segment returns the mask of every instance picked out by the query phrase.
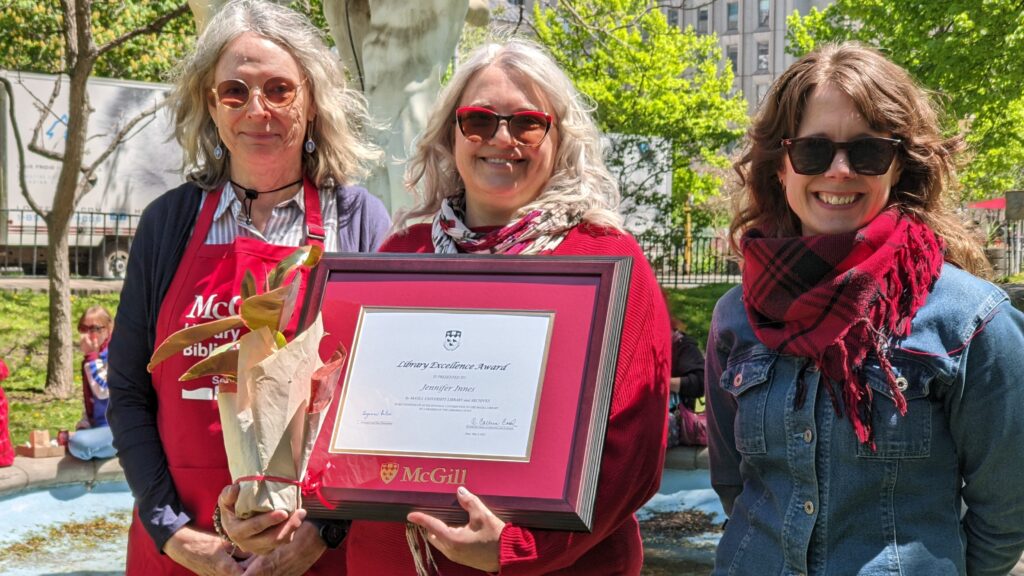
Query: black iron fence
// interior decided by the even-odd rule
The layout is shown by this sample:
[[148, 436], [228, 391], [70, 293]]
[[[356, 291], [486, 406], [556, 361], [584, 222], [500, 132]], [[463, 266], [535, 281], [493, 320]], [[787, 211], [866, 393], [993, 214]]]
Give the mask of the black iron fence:
[[[83, 277], [124, 278], [130, 245], [140, 216], [110, 213], [78, 212], [73, 215], [68, 237], [71, 275]], [[42, 276], [47, 272], [48, 231], [45, 221], [33, 211], [20, 209], [0, 209], [0, 273]]]
[[[641, 245], [660, 283], [668, 287], [680, 287], [716, 283], [740, 283], [740, 272], [737, 260], [732, 254], [724, 236], [694, 235], [688, 245], [685, 239], [668, 244], [641, 241]], [[994, 279], [999, 280], [1024, 273], [1024, 221], [1003, 222], [996, 238], [990, 240], [985, 252], [993, 267]]]
[[740, 271], [736, 259], [732, 257], [728, 244], [724, 237], [704, 234], [694, 235], [687, 241], [684, 235], [680, 234], [680, 241], [668, 243], [641, 241], [641, 246], [648, 259], [660, 284], [669, 287], [680, 287], [716, 283], [738, 283], [740, 279]]
[[[668, 243], [641, 241], [641, 245], [660, 283], [671, 288], [716, 283], [739, 283], [740, 277], [739, 266], [722, 235], [696, 234], [687, 241], [683, 234], [677, 234], [678, 241]], [[109, 213], [79, 212], [74, 214], [69, 233], [69, 255], [72, 275], [83, 277], [124, 278], [129, 250], [139, 219], [137, 215]], [[47, 269], [47, 228], [43, 219], [30, 210], [16, 209], [0, 209], [0, 273], [45, 276]], [[1024, 222], [1015, 221], [1003, 224], [999, 241], [985, 250], [999, 278], [1020, 274], [1024, 269]]]
[[1020, 274], [1024, 268], [1024, 221], [1002, 221], [995, 225], [996, 233], [989, 237], [985, 252], [993, 268], [994, 276], [997, 280], [1003, 278]]

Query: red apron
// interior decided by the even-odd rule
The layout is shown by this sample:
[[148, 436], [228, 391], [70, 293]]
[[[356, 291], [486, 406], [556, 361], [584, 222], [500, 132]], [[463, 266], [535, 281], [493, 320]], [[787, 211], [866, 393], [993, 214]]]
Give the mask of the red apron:
[[[213, 532], [211, 516], [222, 488], [231, 483], [215, 394], [221, 377], [215, 376], [182, 383], [177, 378], [217, 346], [238, 339], [239, 332], [216, 335], [166, 360], [153, 371], [152, 380], [158, 399], [157, 423], [171, 477], [184, 508], [193, 519], [191, 527]], [[239, 237], [230, 245], [204, 245], [223, 189], [208, 194], [188, 245], [160, 309], [155, 342], [161, 342], [172, 333], [187, 326], [233, 315], [238, 312], [240, 282], [246, 269], [252, 272], [261, 291], [268, 274], [276, 264], [297, 248], [269, 244], [256, 239]], [[129, 535], [126, 572], [128, 576], [186, 574], [190, 572], [159, 552], [141, 523], [136, 509]], [[324, 236], [318, 190], [307, 180], [304, 185], [307, 243], [322, 246]], [[328, 550], [308, 573], [337, 575], [344, 572], [344, 547]], [[299, 303], [306, 288], [309, 269], [302, 269]], [[289, 339], [295, 334], [297, 315], [291, 319], [285, 334]]]

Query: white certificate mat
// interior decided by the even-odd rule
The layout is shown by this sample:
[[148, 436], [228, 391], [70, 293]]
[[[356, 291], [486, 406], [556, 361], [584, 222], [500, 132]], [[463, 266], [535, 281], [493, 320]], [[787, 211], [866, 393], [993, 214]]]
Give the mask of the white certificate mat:
[[522, 461], [529, 461], [555, 312], [543, 311], [470, 310], [362, 307], [329, 452]]

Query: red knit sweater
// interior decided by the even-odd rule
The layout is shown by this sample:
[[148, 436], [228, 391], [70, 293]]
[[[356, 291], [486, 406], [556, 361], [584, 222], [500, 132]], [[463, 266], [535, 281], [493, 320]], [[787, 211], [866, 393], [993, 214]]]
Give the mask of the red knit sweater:
[[[557, 255], [624, 255], [634, 258], [608, 426], [605, 440], [591, 533], [542, 530], [506, 524], [500, 542], [500, 575], [545, 574], [602, 575], [639, 574], [644, 556], [635, 511], [658, 491], [664, 456], [670, 353], [669, 319], [656, 280], [640, 248], [630, 235], [582, 224], [571, 232], [553, 253]], [[415, 571], [402, 523], [355, 521], [346, 540], [348, 575], [414, 575]], [[414, 253], [433, 252], [429, 225], [421, 224], [388, 239], [380, 251]], [[433, 553], [443, 576], [480, 575], [485, 573], [449, 561], [435, 549]]]

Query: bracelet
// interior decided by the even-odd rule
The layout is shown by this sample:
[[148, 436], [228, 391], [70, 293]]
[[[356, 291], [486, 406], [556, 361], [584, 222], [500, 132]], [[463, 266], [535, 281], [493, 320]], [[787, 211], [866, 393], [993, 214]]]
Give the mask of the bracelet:
[[229, 536], [223, 528], [220, 508], [217, 504], [212, 515], [212, 522], [215, 531], [220, 538], [231, 545], [231, 549], [228, 556], [234, 557], [238, 549], [237, 545]]

